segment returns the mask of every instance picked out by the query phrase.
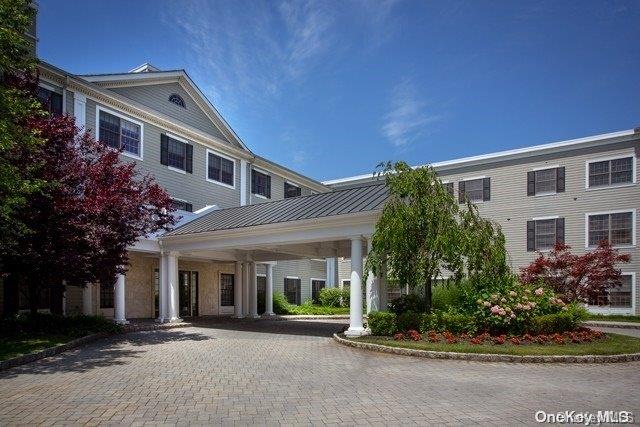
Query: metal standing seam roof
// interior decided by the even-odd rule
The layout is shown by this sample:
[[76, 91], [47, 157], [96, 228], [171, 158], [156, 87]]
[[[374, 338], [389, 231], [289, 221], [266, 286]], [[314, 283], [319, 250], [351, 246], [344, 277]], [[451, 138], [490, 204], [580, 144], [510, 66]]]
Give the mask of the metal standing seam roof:
[[216, 210], [166, 233], [164, 237], [194, 234], [256, 226], [319, 218], [370, 211], [381, 210], [388, 196], [388, 191], [383, 182], [369, 185], [336, 190], [324, 193], [302, 196], [269, 202]]

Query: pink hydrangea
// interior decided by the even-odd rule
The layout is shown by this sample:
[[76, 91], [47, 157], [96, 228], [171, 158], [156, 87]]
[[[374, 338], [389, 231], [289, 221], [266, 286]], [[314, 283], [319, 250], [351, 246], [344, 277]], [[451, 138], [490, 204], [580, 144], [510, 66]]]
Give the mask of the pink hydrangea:
[[510, 291], [509, 294], [511, 297], [516, 297], [517, 295], [518, 294], [514, 291]]
[[491, 307], [491, 313], [495, 315], [499, 314], [501, 307], [497, 305], [495, 305]]
[[534, 292], [536, 296], [542, 296], [544, 294], [544, 290], [541, 286], [540, 288], [537, 288]]
[[491, 302], [488, 301], [484, 301], [483, 305], [486, 307], [490, 307], [491, 306]]

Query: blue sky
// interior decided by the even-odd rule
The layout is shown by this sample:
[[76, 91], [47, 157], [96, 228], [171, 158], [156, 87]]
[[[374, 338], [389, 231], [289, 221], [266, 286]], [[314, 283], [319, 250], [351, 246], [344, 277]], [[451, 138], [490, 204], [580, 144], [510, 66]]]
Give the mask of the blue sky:
[[388, 0], [366, 1], [122, 1], [118, 0], [78, 2], [39, 0], [39, 57], [76, 74], [126, 71], [147, 61], [163, 69], [184, 68], [254, 152], [320, 180], [371, 172], [379, 161], [402, 160], [419, 164], [615, 131], [640, 126], [640, 1], [445, 1], [439, 2]]

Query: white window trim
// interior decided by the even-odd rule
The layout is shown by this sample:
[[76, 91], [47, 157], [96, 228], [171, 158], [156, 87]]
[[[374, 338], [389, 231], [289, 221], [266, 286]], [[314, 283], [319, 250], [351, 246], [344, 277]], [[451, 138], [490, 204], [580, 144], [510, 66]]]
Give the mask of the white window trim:
[[[560, 218], [559, 214], [558, 215], [551, 216], [537, 217], [531, 218], [532, 221], [537, 221], [552, 220], [552, 219], [556, 220]], [[536, 247], [536, 240], [535, 229], [534, 231], [534, 251], [537, 252], [544, 253], [548, 253], [552, 251], [553, 247], [550, 248], [540, 249]], [[556, 230], [555, 234], [556, 236], [556, 243], [557, 241], [557, 228]], [[557, 227], [557, 223], [556, 222], [556, 227]]]
[[[488, 177], [489, 176], [483, 175], [481, 176], [477, 176], [465, 178], [461, 178], [459, 181], [465, 182], [470, 181], [484, 179]], [[469, 200], [474, 204], [480, 204], [488, 202], [484, 200], [484, 183], [483, 185], [483, 198], [480, 200]], [[465, 189], [465, 198], [467, 193], [466, 188]], [[455, 187], [454, 189], [454, 195], [455, 193]]]
[[[283, 184], [283, 191], [284, 189], [285, 184], [288, 184], [297, 188], [300, 189], [301, 196], [302, 194], [302, 186], [294, 182], [289, 180], [285, 180]], [[286, 194], [283, 195], [286, 197]]]
[[[206, 181], [231, 189], [235, 189], [236, 177], [236, 159], [229, 156], [223, 154], [217, 151], [206, 148], [205, 171], [205, 177]], [[209, 162], [209, 154], [212, 154], [228, 160], [233, 162], [233, 185], [231, 185], [215, 180], [208, 178]]]
[[[259, 198], [266, 200], [270, 200], [272, 199], [261, 194], [253, 193], [253, 186], [252, 184], [253, 180], [251, 175], [250, 180], [251, 188], [250, 190], [252, 195]], [[256, 171], [272, 178], [272, 174], [269, 172], [265, 170], [252, 166], [250, 171]]]
[[483, 179], [488, 177], [485, 175], [481, 175], [483, 176], [476, 176], [464, 178], [461, 178], [460, 181], [469, 181]]
[[537, 217], [531, 218], [531, 220], [536, 221], [548, 220], [553, 219], [559, 219], [560, 217], [559, 215], [555, 215], [553, 216], [549, 216]]
[[632, 209], [627, 209], [613, 210], [598, 212], [593, 212], [585, 213], [585, 249], [591, 249], [596, 247], [594, 246], [589, 246], [589, 216], [622, 213], [632, 213], [632, 241], [631, 245], [616, 245], [611, 247], [616, 248], [634, 248], [636, 245], [636, 209], [634, 208]]
[[[182, 143], [186, 145], [193, 145], [188, 142], [188, 141], [181, 137], [177, 136], [174, 134], [165, 131], [165, 135], [170, 138]], [[184, 174], [186, 175], [186, 147], [185, 149], [185, 168], [184, 170], [182, 169], [166, 165], [169, 170]]]
[[538, 171], [550, 169], [556, 169], [560, 167], [559, 163], [554, 165], [548, 165], [531, 168], [530, 171]]
[[167, 166], [168, 170], [170, 170], [178, 173], [185, 174], [186, 176], [186, 171], [172, 166]]
[[340, 282], [341, 288], [344, 287], [344, 283], [348, 281], [349, 282], [352, 280], [350, 279], [341, 279]]
[[[634, 152], [631, 152], [627, 154], [621, 154], [613, 156], [603, 157], [594, 159], [590, 159], [585, 161], [585, 189], [589, 191], [593, 191], [606, 189], [626, 187], [636, 185], [637, 181], [637, 161], [636, 156]], [[612, 184], [612, 185], [593, 187], [594, 188], [589, 187], [589, 164], [604, 161], [609, 161], [619, 159], [626, 158], [631, 156], [632, 160], [632, 182], [628, 183]]]
[[96, 139], [99, 140], [100, 138], [99, 134], [100, 132], [99, 120], [100, 112], [102, 111], [128, 121], [137, 125], [140, 126], [140, 154], [139, 156], [123, 151], [119, 152], [124, 156], [143, 161], [144, 147], [144, 123], [137, 120], [131, 118], [123, 114], [100, 105], [96, 104], [96, 128], [95, 126]]
[[636, 272], [621, 272], [621, 275], [626, 276], [631, 276], [631, 308], [609, 307], [605, 307], [585, 304], [588, 311], [592, 313], [599, 314], [624, 314], [635, 315], [636, 301]]
[[54, 84], [44, 80], [40, 80], [38, 83], [38, 86], [61, 95], [63, 95], [63, 89], [54, 85]]
[[295, 279], [300, 280], [300, 277], [298, 276], [284, 276], [284, 278], [289, 279]]

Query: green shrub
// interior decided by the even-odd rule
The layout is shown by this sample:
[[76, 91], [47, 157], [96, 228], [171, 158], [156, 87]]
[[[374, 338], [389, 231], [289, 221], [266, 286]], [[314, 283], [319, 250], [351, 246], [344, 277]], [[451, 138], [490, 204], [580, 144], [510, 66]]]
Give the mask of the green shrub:
[[273, 292], [273, 309], [275, 314], [284, 315], [290, 314], [290, 305], [283, 294], [279, 292]]
[[403, 295], [393, 300], [389, 304], [389, 310], [399, 316], [400, 314], [411, 311], [411, 312], [418, 313], [424, 312], [426, 309], [426, 305], [423, 298], [418, 295], [414, 294], [406, 294], [408, 295]]
[[396, 323], [396, 314], [389, 312], [372, 312], [368, 314], [368, 326], [371, 331], [372, 335], [381, 336], [390, 336], [394, 334], [398, 329]]
[[526, 332], [533, 334], [547, 334], [560, 333], [575, 330], [587, 316], [587, 313], [585, 309], [574, 304], [567, 307], [567, 310], [556, 313], [537, 316], [532, 318], [526, 328]]
[[442, 332], [447, 331], [455, 334], [466, 333], [474, 333], [477, 331], [477, 327], [474, 316], [456, 311], [452, 309], [445, 311], [438, 311], [433, 314], [431, 322], [432, 329]]
[[411, 311], [407, 311], [397, 315], [396, 320], [397, 329], [400, 331], [415, 330], [419, 330], [421, 325], [423, 314]]
[[323, 288], [320, 292], [318, 298], [320, 305], [330, 307], [349, 307], [350, 299], [350, 291], [348, 287], [341, 288], [337, 287], [331, 288]]
[[448, 310], [450, 307], [459, 308], [464, 305], [465, 299], [472, 289], [468, 281], [456, 282], [450, 282], [449, 281], [433, 286], [432, 297], [432, 306], [434, 310]]

